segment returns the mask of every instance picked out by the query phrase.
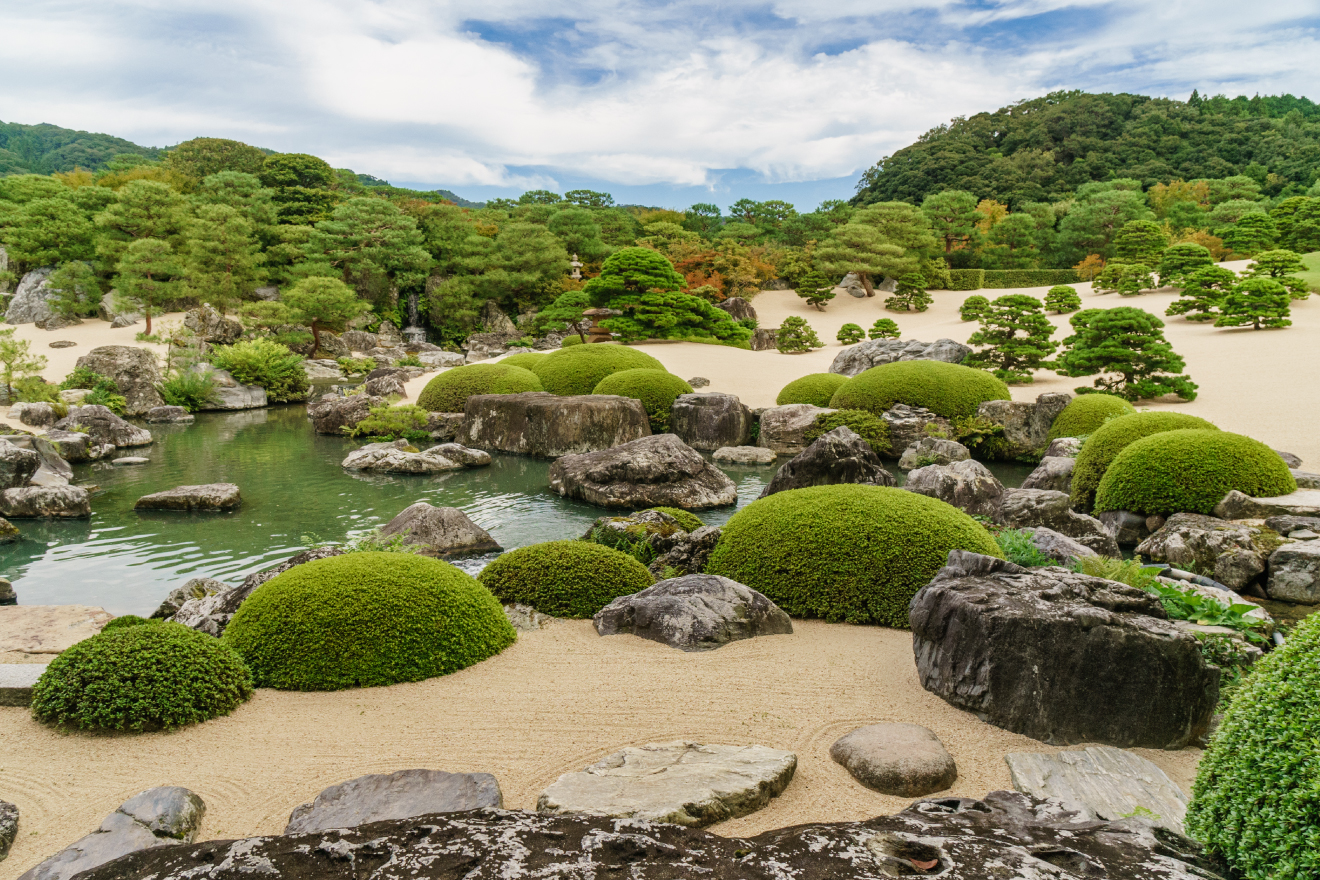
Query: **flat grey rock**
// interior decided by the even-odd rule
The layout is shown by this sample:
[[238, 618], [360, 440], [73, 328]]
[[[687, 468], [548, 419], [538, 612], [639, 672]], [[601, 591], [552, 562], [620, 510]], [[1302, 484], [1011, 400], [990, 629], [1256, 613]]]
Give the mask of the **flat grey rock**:
[[90, 496], [85, 488], [71, 486], [54, 486], [48, 487], [7, 488], [0, 496], [0, 515], [11, 519], [28, 518], [53, 519], [84, 518], [91, 516]]
[[717, 448], [711, 457], [716, 461], [740, 464], [765, 465], [775, 464], [777, 457], [775, 452], [767, 448], [756, 446], [730, 446]]
[[385, 539], [398, 537], [407, 545], [419, 547], [424, 555], [439, 556], [502, 550], [489, 533], [471, 521], [463, 511], [452, 507], [436, 507], [424, 501], [418, 501], [405, 509], [380, 530], [379, 537]]
[[601, 636], [629, 633], [687, 651], [703, 651], [716, 649], [732, 641], [764, 635], [793, 633], [789, 616], [761, 593], [727, 578], [714, 575], [692, 574], [666, 580], [635, 594], [617, 598], [595, 615], [593, 624]]
[[1099, 555], [1092, 549], [1071, 538], [1045, 527], [1022, 530], [1030, 533], [1033, 545], [1043, 554], [1049, 557], [1059, 565], [1068, 566], [1080, 558]]
[[799, 454], [809, 445], [805, 438], [805, 431], [812, 426], [819, 415], [838, 411], [809, 404], [792, 404], [768, 408], [761, 412], [760, 427], [757, 444], [780, 454]]
[[1068, 456], [1047, 456], [1043, 457], [1039, 465], [1023, 482], [1020, 488], [1070, 492], [1071, 481], [1076, 459]]
[[312, 802], [296, 807], [283, 833], [287, 835], [339, 828], [350, 828], [373, 822], [404, 819], [436, 813], [445, 813], [503, 807], [502, 796], [496, 777], [486, 773], [453, 773], [423, 769], [411, 769], [388, 774], [373, 774], [356, 778], [324, 789]]
[[853, 778], [868, 788], [890, 795], [904, 797], [920, 797], [950, 788], [957, 779], [957, 768], [954, 760], [934, 733], [921, 725], [909, 723], [881, 723], [861, 727], [843, 736], [832, 745], [830, 755], [833, 760], [845, 767]]
[[0, 706], [12, 706], [25, 707], [30, 705], [33, 695], [32, 690], [40, 676], [47, 669], [47, 664], [25, 664], [7, 663], [0, 665]]
[[116, 466], [133, 466], [149, 464], [151, 460], [147, 457], [135, 456], [127, 456], [117, 459], [113, 459], [111, 463]]
[[1000, 524], [1012, 528], [1046, 527], [1065, 535], [1091, 548], [1102, 556], [1120, 557], [1119, 545], [1113, 534], [1103, 522], [1091, 516], [1073, 511], [1069, 495], [1065, 492], [1039, 489], [1011, 488], [1004, 490], [999, 502], [998, 510], [990, 513]]
[[242, 504], [238, 485], [225, 483], [190, 486], [180, 486], [173, 489], [147, 495], [138, 499], [134, 506], [135, 510], [154, 510], [184, 512], [219, 512], [237, 509]]
[[1214, 516], [1224, 519], [1241, 519], [1264, 518], [1282, 515], [1305, 516], [1320, 516], [1320, 489], [1299, 489], [1291, 494], [1265, 498], [1254, 498], [1236, 490], [1230, 491], [1225, 497], [1213, 510]]
[[119, 448], [149, 445], [154, 441], [151, 433], [128, 422], [116, 415], [109, 408], [99, 405], [85, 405], [71, 411], [69, 415], [55, 423], [54, 428], [58, 431], [84, 434], [93, 446], [109, 445]]

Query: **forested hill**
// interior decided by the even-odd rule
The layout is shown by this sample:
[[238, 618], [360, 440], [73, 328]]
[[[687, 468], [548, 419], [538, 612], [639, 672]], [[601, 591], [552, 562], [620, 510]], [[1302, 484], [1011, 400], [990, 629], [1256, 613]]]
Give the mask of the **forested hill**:
[[1015, 207], [1028, 202], [1056, 202], [1067, 198], [1080, 184], [1125, 177], [1140, 180], [1145, 187], [1178, 179], [1187, 180], [1245, 175], [1255, 179], [1266, 196], [1301, 194], [1320, 176], [1320, 104], [1290, 95], [1249, 98], [1202, 98], [1194, 92], [1187, 102], [1128, 94], [1091, 94], [1075, 91], [1054, 93], [942, 125], [924, 134], [917, 142], [881, 160], [863, 175], [853, 202], [859, 204], [897, 200], [920, 204], [927, 195], [947, 190], [962, 190]]
[[161, 150], [151, 147], [143, 147], [126, 140], [108, 135], [67, 129], [45, 123], [34, 125], [0, 122], [0, 175], [33, 173], [42, 174], [73, 171], [76, 167], [91, 171], [101, 171], [114, 156], [127, 154], [138, 155], [153, 160], [158, 158]]

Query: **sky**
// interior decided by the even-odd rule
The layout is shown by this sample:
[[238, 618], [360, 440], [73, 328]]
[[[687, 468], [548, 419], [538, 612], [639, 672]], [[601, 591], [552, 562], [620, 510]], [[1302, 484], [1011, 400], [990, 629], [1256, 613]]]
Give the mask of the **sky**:
[[850, 197], [862, 171], [937, 124], [1060, 89], [1116, 91], [1184, 98], [1195, 88], [1206, 94], [1295, 94], [1320, 99], [1320, 0], [768, 0], [619, 0], [375, 0], [43, 0], [33, 3], [0, 2], [0, 119], [110, 133], [149, 146], [168, 146], [197, 136], [226, 137], [284, 152], [305, 152], [401, 186], [450, 189], [468, 199], [515, 196], [526, 189], [594, 189], [612, 193], [618, 202], [672, 207], [778, 197], [808, 211], [825, 199]]

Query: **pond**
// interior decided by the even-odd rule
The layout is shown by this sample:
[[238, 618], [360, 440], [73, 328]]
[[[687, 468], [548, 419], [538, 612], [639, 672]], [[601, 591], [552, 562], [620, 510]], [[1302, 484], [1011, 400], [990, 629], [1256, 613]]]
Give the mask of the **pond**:
[[[200, 414], [192, 426], [151, 425], [155, 443], [143, 450], [123, 450], [120, 455], [148, 455], [150, 465], [123, 468], [100, 462], [75, 466], [75, 484], [99, 487], [93, 492], [91, 520], [75, 521], [18, 520], [22, 540], [0, 548], [0, 575], [10, 578], [22, 604], [84, 604], [103, 607], [114, 614], [150, 614], [172, 588], [193, 577], [212, 577], [232, 584], [311, 545], [338, 542], [371, 532], [417, 500], [462, 509], [507, 549], [543, 541], [580, 537], [604, 509], [558, 497], [547, 489], [549, 461], [495, 453], [491, 467], [427, 476], [366, 475], [342, 470], [340, 462], [360, 441], [315, 434], [301, 405], [223, 414]], [[228, 514], [136, 513], [132, 504], [143, 495], [185, 484], [235, 482], [243, 495], [242, 509]], [[739, 487], [735, 506], [697, 512], [707, 524], [718, 525], [756, 498], [775, 471], [774, 466], [721, 466]], [[1018, 486], [1031, 469], [1020, 465], [996, 465], [991, 468], [1006, 485]], [[452, 560], [475, 574], [492, 555]]]

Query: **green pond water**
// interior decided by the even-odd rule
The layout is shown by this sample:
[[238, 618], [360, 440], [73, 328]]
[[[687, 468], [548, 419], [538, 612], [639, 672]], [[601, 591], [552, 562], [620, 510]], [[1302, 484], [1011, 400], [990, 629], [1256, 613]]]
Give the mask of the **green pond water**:
[[[228, 414], [200, 414], [192, 426], [151, 425], [155, 443], [143, 449], [121, 450], [120, 455], [148, 455], [150, 465], [117, 468], [105, 461], [75, 466], [75, 484], [94, 485], [91, 520], [67, 521], [17, 520], [22, 540], [0, 548], [0, 574], [12, 580], [20, 604], [83, 604], [100, 606], [116, 614], [150, 614], [171, 589], [192, 577], [212, 577], [232, 584], [315, 543], [337, 543], [372, 531], [418, 500], [462, 509], [507, 549], [543, 541], [580, 537], [604, 509], [558, 497], [547, 489], [549, 461], [495, 454], [491, 466], [431, 476], [366, 475], [342, 470], [340, 462], [360, 441], [314, 434], [301, 405]], [[235, 482], [244, 496], [241, 510], [225, 514], [136, 513], [132, 506], [138, 497], [179, 485]], [[738, 485], [738, 504], [697, 513], [707, 524], [722, 525], [737, 509], [754, 501], [777, 468], [773, 466], [720, 466]], [[1005, 485], [1018, 486], [1031, 468], [1015, 465], [992, 466]], [[488, 555], [451, 560], [475, 574], [494, 556]]]

